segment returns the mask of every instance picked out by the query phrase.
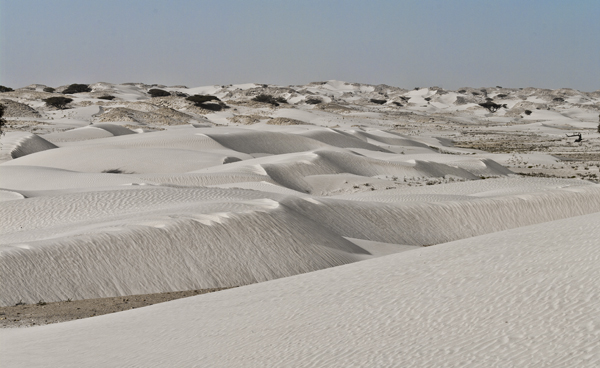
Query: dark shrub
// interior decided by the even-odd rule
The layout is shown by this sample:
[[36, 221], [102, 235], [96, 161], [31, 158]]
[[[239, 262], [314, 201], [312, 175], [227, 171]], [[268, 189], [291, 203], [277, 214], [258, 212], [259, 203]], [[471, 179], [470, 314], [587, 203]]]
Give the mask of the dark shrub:
[[129, 172], [121, 170], [123, 169], [117, 168], [115, 169], [111, 169], [103, 170], [102, 173], [106, 173], [121, 174], [134, 174], [134, 172]]
[[479, 95], [480, 93], [474, 91], [470, 93], [472, 93], [472, 95]]
[[218, 111], [222, 110], [224, 106], [220, 104], [216, 103], [207, 103], [211, 101], [216, 101], [220, 102], [220, 99], [218, 97], [209, 95], [194, 95], [186, 98], [187, 101], [193, 102], [197, 106], [209, 110], [214, 111]]
[[388, 101], [386, 100], [374, 99], [370, 99], [370, 102], [377, 104], [380, 104], [381, 105], [386, 103]]
[[4, 109], [4, 105], [0, 104], [0, 135], [3, 134], [3, 129], [6, 123], [4, 119], [3, 120]]
[[50, 87], [46, 87], [42, 90], [45, 92], [53, 93], [55, 90], [54, 88]]
[[219, 104], [213, 103], [204, 103], [206, 104], [202, 104], [196, 105], [204, 109], [214, 111], [221, 111], [223, 108], [223, 106]]
[[313, 104], [314, 105], [319, 104], [323, 102], [320, 98], [314, 97], [310, 97], [305, 100], [305, 103], [309, 104]]
[[275, 100], [276, 101], [279, 103], [286, 104], [288, 103], [286, 99], [280, 96], [281, 97], [276, 97]]
[[183, 92], [179, 91], [174, 91], [175, 96], [180, 97], [188, 97], [189, 95]]
[[265, 94], [261, 94], [256, 96], [251, 100], [258, 102], [266, 103], [270, 104], [274, 106], [279, 106], [279, 104], [275, 98], [271, 95]]
[[98, 97], [98, 99], [108, 100], [112, 100], [116, 97], [115, 96], [109, 95], [106, 95]]
[[172, 95], [168, 92], [164, 90], [158, 89], [151, 89], [147, 92], [152, 96], [150, 97], [162, 97], [169, 96]]
[[463, 94], [466, 93], [466, 90], [462, 89], [464, 90], [460, 90], [457, 92]]
[[402, 107], [403, 106], [400, 102], [394, 101], [393, 104], [399, 107]]
[[406, 103], [412, 98], [410, 97], [404, 96], [400, 96], [401, 99]]
[[490, 101], [487, 101], [483, 103], [479, 103], [479, 105], [487, 109], [492, 113], [496, 112], [499, 108], [503, 107], [503, 105], [501, 105], [494, 103]]
[[215, 96], [207, 95], [194, 95], [186, 98], [186, 100], [194, 103], [197, 105], [205, 103], [211, 101], [220, 101], [220, 99]]
[[554, 97], [553, 101], [558, 102], [564, 102], [564, 99], [559, 97], [555, 98]]
[[10, 92], [14, 90], [12, 88], [1, 85], [0, 86], [0, 91], [1, 93], [6, 92]]
[[500, 98], [506, 98], [507, 96], [507, 94], [498, 94], [497, 97]]
[[531, 115], [532, 111], [530, 110], [526, 110], [524, 111], [526, 115]]
[[425, 98], [424, 99], [424, 100], [429, 102], [430, 100], [431, 102], [431, 98], [429, 97]]
[[89, 86], [85, 84], [71, 84], [61, 93], [66, 94], [70, 94], [87, 92], [91, 92], [91, 88], [89, 88]]
[[68, 103], [74, 101], [70, 98], [64, 97], [58, 96], [60, 97], [51, 97], [43, 100], [46, 104], [46, 105], [54, 107], [60, 109], [64, 109]]

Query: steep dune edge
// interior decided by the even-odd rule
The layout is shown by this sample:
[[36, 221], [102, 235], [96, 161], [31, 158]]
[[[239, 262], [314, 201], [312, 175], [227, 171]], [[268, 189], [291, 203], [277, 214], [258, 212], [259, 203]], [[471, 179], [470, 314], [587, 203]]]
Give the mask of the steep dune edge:
[[427, 245], [437, 244], [503, 230], [597, 212], [600, 212], [600, 185], [592, 185], [584, 187], [554, 190], [537, 193], [504, 196], [496, 198], [489, 198], [431, 203], [412, 203], [386, 204], [371, 202], [359, 202], [320, 198], [316, 202], [289, 198], [283, 204], [347, 237], [398, 244]]
[[[22, 301], [32, 303], [40, 300], [51, 301], [243, 285], [302, 273], [361, 260], [369, 254], [343, 237], [406, 245], [432, 245], [512, 228], [600, 211], [600, 186], [588, 186], [574, 189], [560, 189], [540, 193], [435, 203], [409, 203], [392, 205], [321, 198], [300, 198], [256, 191], [237, 190], [238, 198], [230, 190], [214, 188], [197, 189], [157, 188], [90, 193], [34, 198], [19, 205], [8, 203], [2, 207], [8, 219], [14, 210], [39, 213], [37, 219], [24, 230], [19, 222], [8, 224], [0, 257], [1, 266], [0, 304], [9, 305]], [[104, 202], [121, 203], [121, 207], [99, 208], [85, 214], [88, 203]], [[144, 195], [152, 203], [132, 203], [140, 195]]]
[[0, 162], [18, 158], [34, 153], [46, 150], [58, 148], [57, 146], [33, 133], [19, 132], [8, 132], [5, 137], [2, 137], [2, 143], [0, 146]]
[[356, 255], [368, 253], [345, 239], [314, 222], [293, 212], [275, 208], [276, 209], [234, 213], [173, 215], [139, 220], [135, 223], [106, 225], [102, 228], [83, 230], [75, 234], [3, 247], [1, 258], [0, 277], [3, 281], [0, 287], [0, 305], [13, 305], [18, 302], [35, 303], [40, 300], [53, 301], [185, 290], [244, 285], [335, 266], [360, 260]]

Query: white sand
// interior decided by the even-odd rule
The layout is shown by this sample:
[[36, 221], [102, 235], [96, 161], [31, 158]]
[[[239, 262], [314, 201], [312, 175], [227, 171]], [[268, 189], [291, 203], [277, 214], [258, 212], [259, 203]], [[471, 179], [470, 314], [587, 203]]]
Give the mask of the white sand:
[[[94, 92], [75, 95], [72, 109], [57, 111], [43, 106], [32, 91], [20, 90], [3, 95], [37, 109], [40, 116], [11, 121], [0, 152], [0, 306], [234, 286], [239, 288], [100, 317], [48, 326], [0, 330], [1, 367], [61, 366], [218, 367], [357, 366], [593, 367], [600, 365], [598, 241], [600, 234], [600, 134], [596, 132], [600, 94], [571, 91], [487, 89], [488, 95], [509, 106], [493, 114], [479, 106], [482, 95], [431, 88], [413, 90], [330, 81], [302, 86], [265, 86], [253, 84], [189, 88], [163, 87], [170, 92], [216, 95], [231, 106], [218, 112], [199, 111], [180, 97], [149, 98], [147, 85], [93, 84]], [[144, 112], [144, 120], [103, 121], [114, 107]], [[247, 101], [260, 92], [285, 97], [289, 103], [276, 107]], [[267, 120], [279, 117], [303, 121], [305, 125], [268, 125]], [[237, 125], [235, 115], [252, 116], [256, 125]], [[110, 93], [118, 98], [98, 104], [94, 93]], [[565, 135], [583, 131], [585, 140], [580, 144]], [[325, 102], [320, 105], [304, 104], [306, 98], [318, 96]]]

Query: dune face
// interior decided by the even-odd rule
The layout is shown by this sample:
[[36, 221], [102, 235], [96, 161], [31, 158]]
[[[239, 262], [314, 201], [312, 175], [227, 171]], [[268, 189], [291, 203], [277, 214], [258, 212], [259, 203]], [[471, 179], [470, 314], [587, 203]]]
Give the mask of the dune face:
[[[0, 353], [10, 366], [110, 366], [107, 356], [141, 366], [249, 366], [303, 366], [436, 366], [529, 366], [594, 366], [600, 362], [596, 327], [600, 278], [595, 267], [600, 207], [600, 134], [598, 130], [599, 94], [569, 90], [471, 88], [449, 91], [436, 87], [413, 90], [329, 81], [300, 86], [244, 85], [194, 87], [98, 83], [90, 85], [91, 92], [76, 93], [65, 111], [46, 106], [41, 100], [48, 96], [40, 85], [1, 94], [10, 111], [0, 153], [0, 306], [228, 287], [238, 288], [126, 312], [51, 326], [0, 330]], [[185, 99], [194, 95], [212, 95], [211, 107]], [[91, 355], [81, 353], [88, 338], [99, 346]], [[166, 90], [171, 96], [150, 97], [151, 88]], [[490, 109], [485, 98], [501, 107]], [[112, 101], [97, 98], [110, 93]]]

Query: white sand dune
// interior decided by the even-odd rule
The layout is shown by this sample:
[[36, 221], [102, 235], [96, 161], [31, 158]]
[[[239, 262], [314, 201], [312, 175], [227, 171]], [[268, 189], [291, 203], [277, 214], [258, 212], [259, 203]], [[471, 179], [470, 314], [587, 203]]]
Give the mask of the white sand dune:
[[0, 147], [0, 162], [7, 161], [34, 153], [56, 148], [58, 147], [50, 142], [32, 133], [18, 132], [9, 132], [2, 140], [2, 144]]
[[160, 367], [165, 366], [225, 366], [229, 367], [334, 366], [354, 367], [377, 366], [471, 366], [476, 367], [513, 366], [592, 367], [600, 364], [600, 354], [598, 350], [600, 279], [597, 264], [600, 254], [596, 239], [600, 238], [600, 215], [594, 214], [487, 235], [278, 280], [170, 302], [121, 313], [42, 327], [0, 331], [3, 362], [12, 367], [59, 366], [63, 367], [104, 366]]
[[[6, 234], [0, 236], [4, 266], [0, 304], [10, 305], [21, 300], [29, 302], [88, 298], [239, 285], [281, 277], [354, 261], [352, 253], [370, 254], [358, 247], [349, 247], [343, 237], [406, 245], [430, 245], [531, 224], [600, 211], [600, 186], [560, 189], [537, 193], [433, 203], [402, 203], [382, 205], [376, 202], [350, 201], [322, 198], [316, 199], [240, 189], [214, 188], [201, 189], [146, 187], [138, 189], [134, 186], [129, 189], [76, 193], [32, 198], [25, 202], [11, 201], [0, 207], [0, 215], [8, 220], [3, 225]], [[18, 211], [31, 219], [25, 223], [10, 215]], [[262, 263], [268, 264], [268, 271], [257, 271]], [[142, 257], [145, 252], [153, 257]]]
[[[106, 316], [48, 326], [0, 330], [1, 367], [73, 366], [192, 367], [383, 366], [458, 367], [594, 367], [600, 365], [598, 241], [600, 237], [600, 133], [596, 132], [600, 94], [567, 90], [482, 88], [447, 91], [437, 87], [409, 90], [388, 86], [329, 81], [289, 87], [255, 84], [197, 87], [96, 83], [91, 93], [78, 93], [67, 110], [45, 107], [43, 85], [2, 94], [28, 116], [12, 116], [0, 150], [0, 306], [233, 286], [239, 288]], [[221, 111], [201, 110], [180, 94], [211, 94], [223, 100]], [[279, 98], [280, 106], [251, 101], [259, 93]], [[493, 113], [479, 105], [487, 97], [506, 106]], [[163, 88], [173, 96], [151, 98], [149, 88]], [[582, 143], [564, 135], [583, 131]], [[97, 100], [104, 93], [116, 96], [113, 101]], [[296, 119], [290, 126], [283, 119]]]

